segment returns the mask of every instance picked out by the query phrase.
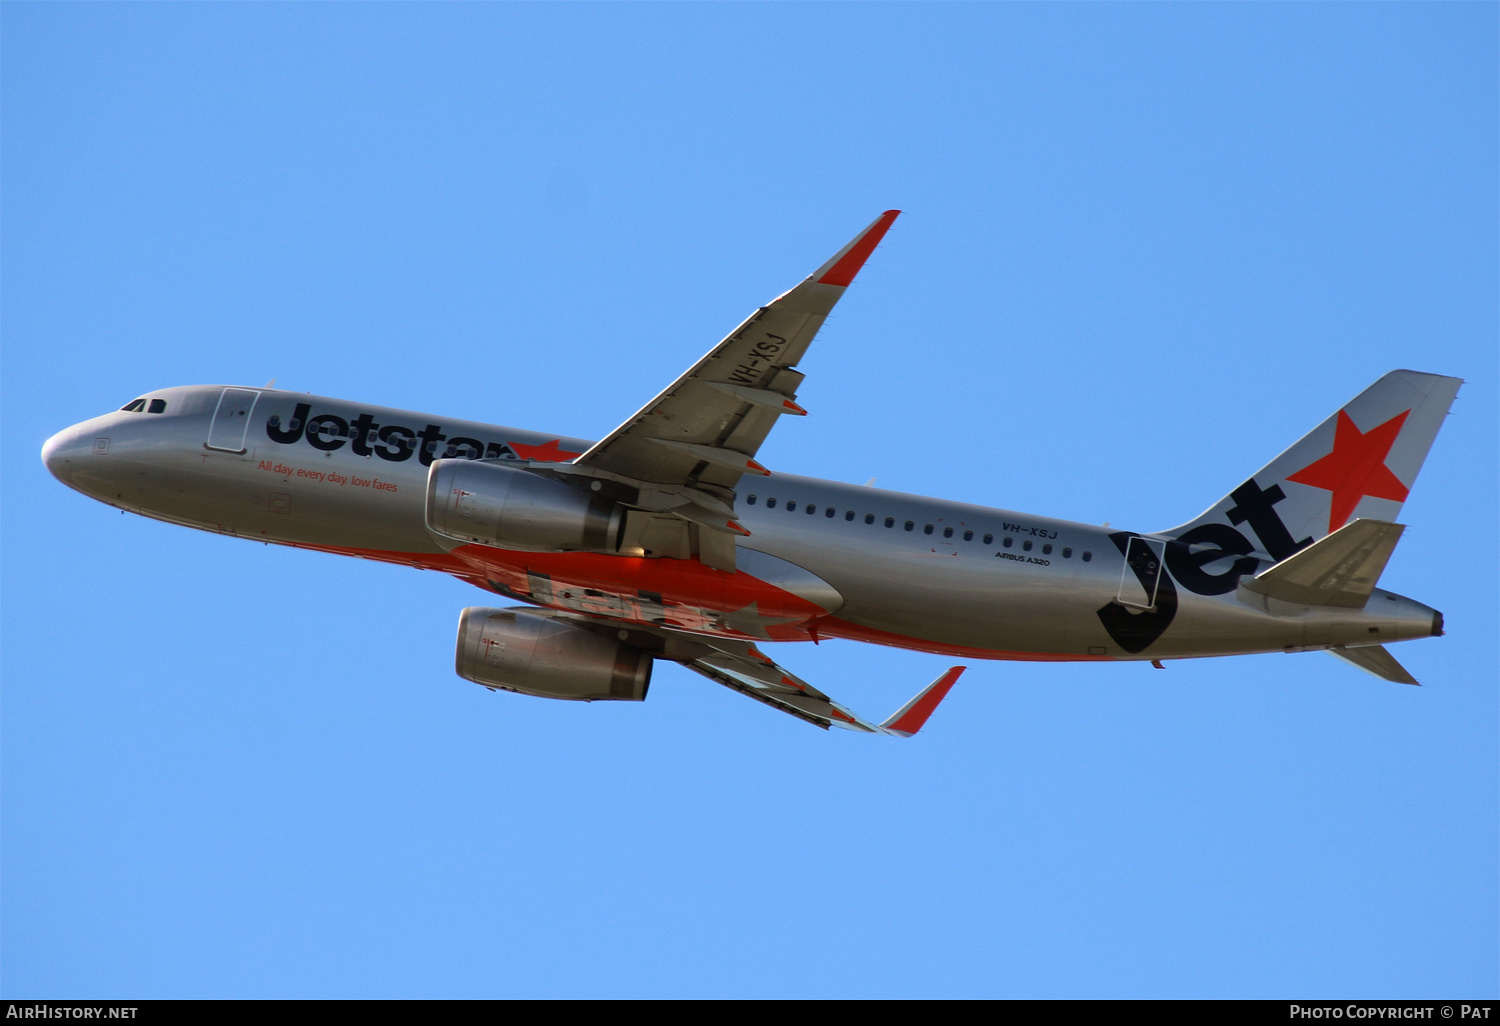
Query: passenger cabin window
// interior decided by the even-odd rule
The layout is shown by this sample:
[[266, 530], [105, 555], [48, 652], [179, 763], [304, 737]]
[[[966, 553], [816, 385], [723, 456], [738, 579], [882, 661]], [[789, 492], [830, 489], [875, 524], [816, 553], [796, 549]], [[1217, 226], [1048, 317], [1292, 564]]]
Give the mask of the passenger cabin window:
[[954, 531], [953, 527], [949, 527], [944, 529], [943, 536], [945, 538], [952, 538]]
[[930, 524], [924, 525], [924, 534], [931, 535], [934, 530], [934, 525]]
[[836, 514], [836, 510], [832, 507], [828, 507], [825, 511], [825, 518], [833, 518]]
[[1084, 551], [1081, 557], [1084, 562], [1089, 562], [1092, 558], [1092, 553], [1089, 551]]
[[851, 510], [850, 511], [846, 511], [844, 519], [848, 522], [852, 522], [855, 518], [855, 512]]
[[[1002, 541], [1002, 546], [1005, 548], [1010, 548], [1013, 543], [1013, 538], [1010, 536], [1005, 536]], [[988, 536], [986, 536], [986, 540], [988, 543]]]
[[1072, 558], [1072, 549], [1069, 547], [1065, 547], [1062, 551], [1063, 558]]
[[884, 521], [884, 526], [887, 528], [893, 528], [895, 521], [893, 517], [887, 517]]
[[863, 522], [867, 525], [873, 525], [876, 519], [874, 514], [866, 514]]
[[771, 497], [766, 500], [766, 507], [772, 509], [776, 508], [777, 503], [777, 499], [775, 497]]
[[756, 504], [757, 499], [756, 495], [752, 494], [747, 497], [747, 504], [752, 506]]
[[816, 513], [817, 509], [816, 505], [809, 504], [805, 506], [805, 511], [808, 515], [812, 515]]
[[141, 412], [144, 408], [146, 401], [143, 397], [132, 402], [121, 408], [121, 412]]
[[795, 511], [797, 507], [797, 503], [793, 500], [788, 500], [785, 505], [786, 511]]
[[1051, 554], [1053, 547], [1051, 544], [1044, 544], [1042, 551], [1044, 555]]
[[149, 410], [148, 412], [154, 414], [160, 414], [165, 411], [167, 404], [165, 400], [160, 398], [150, 400]]
[[906, 521], [904, 524], [904, 530], [909, 532], [913, 530], [915, 525], [913, 521]]
[[975, 533], [971, 530], [966, 530], [963, 535], [963, 541], [972, 541]]
[[1033, 543], [1029, 538], [1023, 542], [1023, 551], [1029, 551], [1033, 548]]
[[982, 540], [984, 545], [989, 546], [993, 541], [993, 535], [988, 533], [984, 535]]

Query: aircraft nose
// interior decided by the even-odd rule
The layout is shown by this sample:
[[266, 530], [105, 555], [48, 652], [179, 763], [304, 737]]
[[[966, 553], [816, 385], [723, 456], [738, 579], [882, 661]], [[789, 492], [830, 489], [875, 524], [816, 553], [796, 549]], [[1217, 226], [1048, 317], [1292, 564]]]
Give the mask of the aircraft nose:
[[75, 426], [63, 430], [54, 435], [45, 442], [41, 451], [42, 461], [52, 475], [65, 484], [71, 484], [73, 464], [76, 457], [78, 430]]

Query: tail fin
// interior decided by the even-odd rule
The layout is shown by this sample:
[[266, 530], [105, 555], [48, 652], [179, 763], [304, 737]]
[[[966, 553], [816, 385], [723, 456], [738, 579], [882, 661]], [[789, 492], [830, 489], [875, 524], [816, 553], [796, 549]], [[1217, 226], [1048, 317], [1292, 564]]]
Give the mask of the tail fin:
[[1277, 562], [1330, 535], [1356, 517], [1389, 522], [1396, 519], [1462, 382], [1459, 378], [1399, 370], [1388, 373], [1196, 519], [1162, 533], [1190, 544], [1201, 541], [1222, 544], [1227, 537], [1224, 525], [1242, 526], [1244, 540]]

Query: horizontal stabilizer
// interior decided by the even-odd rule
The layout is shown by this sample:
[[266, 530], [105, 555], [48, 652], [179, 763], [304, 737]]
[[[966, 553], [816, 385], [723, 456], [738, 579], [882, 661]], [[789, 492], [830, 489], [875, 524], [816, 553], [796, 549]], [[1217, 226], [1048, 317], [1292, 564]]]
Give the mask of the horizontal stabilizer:
[[1253, 579], [1241, 582], [1244, 588], [1276, 599], [1300, 604], [1360, 608], [1366, 604], [1404, 528], [1400, 525], [1377, 520], [1359, 519], [1339, 529], [1325, 538], [1277, 563]]
[[1393, 682], [1414, 685], [1420, 684], [1383, 646], [1375, 645], [1355, 648], [1336, 647], [1328, 649], [1332, 654], [1378, 677]]

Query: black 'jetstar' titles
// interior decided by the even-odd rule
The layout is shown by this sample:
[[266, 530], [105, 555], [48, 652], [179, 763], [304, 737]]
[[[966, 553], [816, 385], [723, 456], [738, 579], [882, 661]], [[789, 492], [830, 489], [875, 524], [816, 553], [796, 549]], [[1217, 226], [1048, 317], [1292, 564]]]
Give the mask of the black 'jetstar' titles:
[[302, 439], [310, 409], [310, 404], [304, 403], [297, 403], [288, 429], [284, 430], [275, 417], [267, 425], [267, 434], [270, 439], [280, 444], [292, 444]]
[[[1098, 610], [1097, 615], [1110, 637], [1127, 653], [1138, 654], [1160, 638], [1175, 617], [1178, 606], [1177, 591], [1169, 575], [1160, 573], [1156, 580], [1155, 605], [1151, 610], [1135, 612], [1113, 600]], [[1137, 537], [1129, 532], [1114, 532], [1109, 537], [1123, 555], [1127, 552], [1130, 538]], [[1142, 567], [1131, 564], [1131, 568], [1149, 595], [1153, 584]]]
[[440, 425], [428, 424], [423, 431], [417, 433], [416, 437], [422, 440], [421, 444], [418, 449], [418, 457], [423, 466], [430, 466], [435, 457], [436, 442], [446, 440], [447, 436], [443, 434]]
[[[1241, 533], [1226, 525], [1210, 523], [1200, 526], [1167, 543], [1165, 562], [1172, 576], [1188, 591], [1201, 595], [1227, 594], [1236, 588], [1241, 577], [1256, 572], [1260, 562], [1248, 556], [1253, 546]], [[1204, 567], [1229, 556], [1239, 556], [1226, 571], [1216, 574], [1204, 572]], [[1193, 545], [1209, 546], [1193, 552]]]
[[[428, 467], [436, 458], [493, 459], [517, 459], [514, 449], [505, 442], [489, 442], [466, 436], [447, 437], [440, 425], [428, 424], [421, 432], [396, 424], [380, 425], [369, 412], [359, 412], [351, 421], [331, 413], [310, 417], [311, 407], [309, 403], [297, 403], [291, 418], [284, 423], [279, 415], [271, 417], [266, 423], [266, 433], [271, 440], [281, 444], [293, 444], [305, 439], [312, 446], [327, 453], [348, 445], [352, 452], [362, 457], [377, 456], [389, 462], [404, 462], [417, 453], [423, 465]], [[447, 445], [439, 451], [438, 443], [447, 441]]]
[[484, 444], [476, 439], [459, 436], [448, 438], [448, 445], [444, 453], [444, 458], [481, 459], [484, 453]]
[[381, 445], [373, 448], [375, 455], [390, 462], [401, 462], [409, 459], [415, 450], [416, 434], [409, 428], [398, 425], [387, 425], [379, 430], [378, 437]]
[[367, 457], [371, 455], [371, 449], [369, 443], [369, 435], [378, 425], [368, 413], [361, 412], [357, 418], [351, 422], [351, 448], [358, 456]]
[[[343, 418], [333, 415], [320, 415], [307, 423], [306, 438], [309, 444], [323, 451], [334, 451], [344, 446], [349, 425]], [[333, 437], [329, 438], [322, 437], [325, 430]]]

